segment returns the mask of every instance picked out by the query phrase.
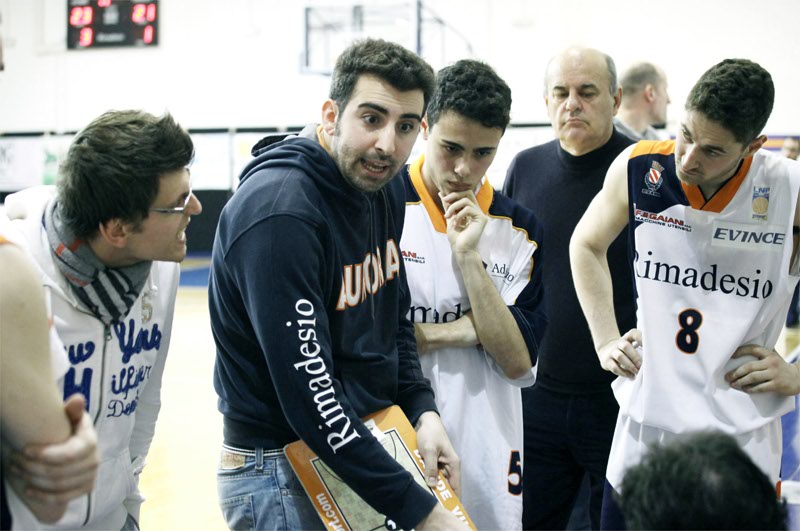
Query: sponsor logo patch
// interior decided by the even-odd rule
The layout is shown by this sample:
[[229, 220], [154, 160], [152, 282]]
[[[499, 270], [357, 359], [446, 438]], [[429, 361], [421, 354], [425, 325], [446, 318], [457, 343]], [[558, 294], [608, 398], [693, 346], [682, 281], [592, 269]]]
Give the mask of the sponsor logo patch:
[[770, 191], [770, 187], [754, 187], [753, 189], [752, 212], [753, 210], [752, 219], [757, 220], [764, 221], [768, 219], [769, 197]]
[[762, 251], [773, 251], [778, 252], [782, 250], [786, 240], [786, 233], [779, 227], [756, 224], [744, 224], [716, 221], [713, 226], [712, 235], [712, 245], [748, 249]]
[[654, 224], [687, 232], [691, 232], [693, 228], [682, 219], [659, 213], [655, 213], [639, 209], [634, 205], [635, 220], [641, 222]]
[[642, 189], [642, 193], [656, 197], [660, 197], [658, 190], [663, 183], [662, 171], [664, 171], [664, 167], [656, 161], [652, 161], [652, 165], [649, 171], [644, 176], [644, 180], [645, 188]]
[[510, 269], [507, 264], [499, 264], [495, 263], [489, 271], [490, 276], [499, 278], [503, 278], [504, 282], [510, 283], [515, 279], [515, 275], [511, 273]]
[[412, 262], [422, 264], [424, 264], [426, 260], [424, 256], [420, 253], [406, 250], [401, 250], [402, 255], [405, 262]]

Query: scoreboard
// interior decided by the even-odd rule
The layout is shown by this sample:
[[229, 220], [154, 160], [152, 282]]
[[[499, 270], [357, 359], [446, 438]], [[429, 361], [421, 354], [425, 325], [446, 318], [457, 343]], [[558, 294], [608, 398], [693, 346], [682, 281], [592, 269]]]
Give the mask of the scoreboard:
[[146, 47], [158, 45], [158, 23], [159, 17], [158, 0], [151, 0], [146, 2], [127, 0], [68, 0], [67, 21], [67, 49], [86, 49], [106, 47], [128, 47], [133, 46]]

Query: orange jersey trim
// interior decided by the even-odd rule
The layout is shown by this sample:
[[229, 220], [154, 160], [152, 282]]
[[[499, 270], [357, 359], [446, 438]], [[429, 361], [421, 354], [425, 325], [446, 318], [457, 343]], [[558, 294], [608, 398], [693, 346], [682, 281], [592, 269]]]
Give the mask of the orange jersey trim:
[[630, 159], [643, 155], [652, 154], [658, 154], [668, 156], [674, 152], [675, 141], [673, 140], [654, 141], [650, 140], [646, 140], [644, 141], [639, 141], [631, 152]]
[[[409, 173], [411, 180], [413, 186], [420, 198], [436, 231], [442, 233], [446, 233], [447, 224], [443, 214], [439, 209], [425, 185], [422, 175], [422, 167], [424, 163], [424, 153], [415, 161], [409, 165]], [[481, 186], [476, 196], [479, 208], [487, 215], [493, 199], [494, 192], [493, 188], [485, 176], [481, 180]]]
[[691, 207], [695, 209], [709, 212], [720, 213], [731, 201], [740, 187], [748, 173], [753, 161], [753, 157], [751, 156], [744, 159], [739, 171], [721, 188], [713, 195], [710, 199], [706, 200], [698, 186], [694, 185], [688, 185], [682, 182], [681, 185]]
[[[690, 185], [680, 182], [682, 188], [692, 208], [709, 212], [720, 213], [731, 201], [740, 187], [752, 164], [752, 156], [745, 158], [739, 171], [720, 189], [707, 201], [697, 185]], [[643, 155], [656, 154], [667, 156], [674, 154], [675, 150], [675, 140], [665, 140], [663, 141], [639, 141], [631, 152], [630, 159]]]

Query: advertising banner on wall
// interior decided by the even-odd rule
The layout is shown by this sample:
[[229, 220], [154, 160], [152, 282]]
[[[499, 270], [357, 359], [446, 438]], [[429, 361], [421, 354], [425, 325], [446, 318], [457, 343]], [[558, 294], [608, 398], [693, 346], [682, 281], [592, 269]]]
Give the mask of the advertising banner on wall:
[[31, 186], [45, 184], [54, 184], [58, 176], [58, 167], [69, 146], [72, 135], [42, 135], [38, 136], [0, 137], [0, 192], [8, 192], [17, 191]]

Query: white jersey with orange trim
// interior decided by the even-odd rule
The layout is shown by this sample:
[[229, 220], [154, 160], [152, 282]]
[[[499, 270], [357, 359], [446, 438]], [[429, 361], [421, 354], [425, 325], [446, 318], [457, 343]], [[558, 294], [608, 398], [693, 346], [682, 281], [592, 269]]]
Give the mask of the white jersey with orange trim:
[[[430, 379], [444, 426], [461, 460], [462, 503], [478, 529], [521, 529], [523, 424], [520, 387], [532, 385], [535, 379], [535, 358], [545, 323], [542, 305], [541, 264], [541, 228], [532, 213], [506, 197], [495, 193], [485, 176], [476, 194], [480, 208], [490, 217], [477, 247], [488, 273], [516, 320], [531, 355], [534, 368], [525, 377], [515, 380], [507, 378], [491, 356], [479, 346], [463, 348], [446, 348], [419, 356], [423, 372]], [[462, 276], [454, 259], [446, 233], [446, 223], [423, 183], [420, 172], [423, 161], [421, 157], [402, 172], [406, 188], [406, 216], [401, 244], [411, 295], [410, 321], [417, 323], [448, 323], [462, 317], [471, 307]]]
[[724, 379], [726, 373], [755, 358], [730, 359], [737, 347], [753, 343], [772, 350], [777, 342], [798, 277], [797, 264], [792, 264], [794, 218], [800, 186], [800, 164], [762, 150], [744, 160], [738, 172], [707, 202], [698, 187], [681, 183], [675, 172], [675, 141], [639, 141], [628, 162], [629, 230], [637, 303], [637, 326], [643, 337], [641, 370], [635, 379], [619, 378], [612, 384], [621, 409], [609, 463], [608, 479], [617, 488], [625, 469], [639, 461], [649, 442], [666, 442], [691, 431], [715, 429], [733, 435], [767, 473], [777, 478], [780, 461], [780, 416], [794, 408], [794, 399], [773, 393], [749, 394], [732, 388]]

